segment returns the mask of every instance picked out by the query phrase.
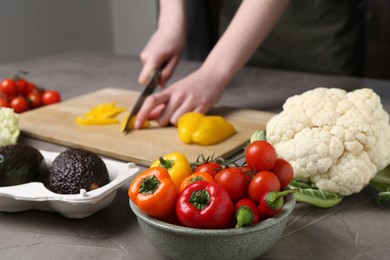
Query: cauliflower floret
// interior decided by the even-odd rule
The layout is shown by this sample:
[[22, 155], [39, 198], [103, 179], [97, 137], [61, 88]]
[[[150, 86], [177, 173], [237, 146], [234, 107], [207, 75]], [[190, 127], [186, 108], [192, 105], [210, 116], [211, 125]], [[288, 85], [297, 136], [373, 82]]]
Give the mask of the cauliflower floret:
[[7, 108], [0, 108], [0, 147], [5, 145], [14, 144], [16, 143], [20, 133], [19, 124], [19, 115], [15, 113], [14, 113], [13, 109]]
[[266, 129], [268, 141], [273, 144], [279, 156], [289, 161], [294, 169], [296, 179], [300, 180], [309, 181], [321, 190], [335, 192], [345, 196], [360, 192], [365, 187], [378, 171], [384, 169], [390, 162], [390, 132], [389, 115], [383, 108], [380, 98], [373, 90], [366, 88], [349, 92], [334, 88], [317, 88], [299, 95], [293, 96], [286, 100], [281, 113], [273, 117], [268, 123]]

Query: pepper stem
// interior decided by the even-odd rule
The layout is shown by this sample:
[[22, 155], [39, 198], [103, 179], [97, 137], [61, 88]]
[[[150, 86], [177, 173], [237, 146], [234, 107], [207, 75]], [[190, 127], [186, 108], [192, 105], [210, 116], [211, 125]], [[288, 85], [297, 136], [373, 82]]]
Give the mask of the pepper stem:
[[199, 210], [203, 209], [205, 207], [209, 204], [210, 200], [210, 196], [209, 193], [205, 190], [195, 190], [197, 191], [193, 191], [189, 200], [190, 203]]
[[291, 189], [287, 190], [279, 192], [271, 191], [266, 195], [265, 200], [266, 204], [271, 208], [275, 210], [281, 209], [283, 207], [284, 201], [284, 197], [290, 194], [297, 192], [300, 189]]
[[165, 168], [166, 170], [170, 170], [173, 166], [175, 162], [174, 160], [169, 159], [165, 159], [161, 156], [160, 158], [159, 156], [159, 166]]
[[139, 193], [144, 194], [153, 194], [158, 187], [160, 183], [160, 182], [156, 176], [154, 175], [142, 179], [141, 185], [140, 183]]
[[236, 228], [240, 228], [243, 226], [251, 224], [254, 218], [254, 214], [250, 208], [246, 206], [241, 206], [236, 212], [236, 219], [237, 221]]

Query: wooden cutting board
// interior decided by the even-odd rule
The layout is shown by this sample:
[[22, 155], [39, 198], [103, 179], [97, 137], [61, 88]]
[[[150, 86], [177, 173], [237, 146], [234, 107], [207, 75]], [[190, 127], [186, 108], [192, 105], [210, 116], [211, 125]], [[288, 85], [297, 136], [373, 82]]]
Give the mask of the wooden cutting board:
[[[88, 111], [93, 107], [99, 104], [114, 102], [121, 107], [132, 107], [140, 93], [116, 88], [107, 88], [59, 103], [26, 112], [20, 114], [20, 128], [23, 135], [70, 147], [82, 148], [96, 153], [100, 155], [120, 160], [133, 162], [148, 167], [155, 160], [161, 156], [171, 152], [183, 152], [191, 162], [195, 162], [200, 153], [206, 156], [222, 157], [226, 158], [241, 151], [254, 131], [265, 129], [266, 122], [275, 114], [254, 110], [246, 110], [234, 108], [220, 107], [214, 109], [209, 113], [223, 115], [237, 130], [236, 134], [223, 142], [212, 146], [204, 146], [193, 144], [183, 144], [179, 138], [175, 127], [168, 127], [162, 128], [152, 122], [152, 126], [147, 129], [132, 131], [125, 135], [121, 133], [119, 124], [98, 126], [80, 126], [75, 121], [76, 117]], [[127, 113], [122, 113], [117, 117], [120, 121]]]

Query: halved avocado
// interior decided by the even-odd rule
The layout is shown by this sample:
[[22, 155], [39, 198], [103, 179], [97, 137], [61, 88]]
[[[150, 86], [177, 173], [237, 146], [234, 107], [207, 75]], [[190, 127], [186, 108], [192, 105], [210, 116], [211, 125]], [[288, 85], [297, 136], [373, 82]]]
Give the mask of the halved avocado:
[[0, 147], [0, 186], [9, 186], [22, 184], [31, 182], [40, 181], [42, 176], [44, 175], [45, 167], [45, 163], [43, 155], [41, 154], [39, 150], [31, 146], [23, 144], [14, 144]]
[[45, 186], [50, 190], [56, 193], [63, 194], [79, 194], [81, 189], [88, 191], [99, 188], [109, 183], [110, 180], [107, 168], [103, 160], [97, 154], [81, 149], [67, 149], [58, 155], [54, 160], [48, 171], [47, 179], [45, 182]]

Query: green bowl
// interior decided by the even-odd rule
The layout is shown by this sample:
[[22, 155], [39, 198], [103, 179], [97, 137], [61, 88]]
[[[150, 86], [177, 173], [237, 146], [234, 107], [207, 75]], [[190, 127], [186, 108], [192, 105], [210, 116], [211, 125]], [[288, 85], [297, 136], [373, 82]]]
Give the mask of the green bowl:
[[274, 217], [263, 221], [255, 225], [244, 227], [237, 229], [233, 228], [229, 229], [198, 229], [185, 227], [164, 222], [149, 216], [139, 211], [138, 207], [130, 200], [130, 207], [137, 217], [138, 223], [141, 229], [149, 241], [164, 255], [172, 259], [241, 259], [252, 259], [260, 256], [274, 245], [280, 237], [285, 229], [288, 218], [295, 205], [295, 196], [291, 195], [286, 197], [286, 202], [281, 212]]

